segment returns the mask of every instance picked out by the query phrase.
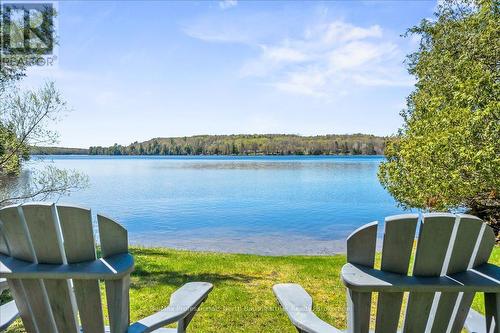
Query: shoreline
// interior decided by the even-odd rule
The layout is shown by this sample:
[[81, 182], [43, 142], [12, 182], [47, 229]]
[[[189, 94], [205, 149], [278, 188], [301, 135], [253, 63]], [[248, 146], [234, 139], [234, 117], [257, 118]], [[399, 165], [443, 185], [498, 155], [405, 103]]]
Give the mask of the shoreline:
[[[319, 256], [340, 255], [346, 253], [346, 240], [320, 240], [307, 237], [273, 237], [269, 236], [257, 237], [223, 238], [195, 238], [179, 240], [180, 239], [150, 239], [146, 241], [143, 239], [134, 239], [133, 234], [128, 243], [134, 247], [138, 247], [147, 249], [160, 248], [199, 252], [205, 252], [225, 254], [242, 254], [266, 256]], [[377, 251], [381, 250], [381, 239], [377, 239]]]

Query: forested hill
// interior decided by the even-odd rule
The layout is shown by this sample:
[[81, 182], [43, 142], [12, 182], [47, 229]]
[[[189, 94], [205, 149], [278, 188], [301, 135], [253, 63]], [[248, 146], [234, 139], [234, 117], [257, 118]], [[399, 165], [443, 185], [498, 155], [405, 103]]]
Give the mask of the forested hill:
[[187, 137], [157, 138], [142, 142], [135, 142], [127, 146], [116, 145], [109, 147], [89, 147], [89, 154], [94, 155], [379, 155], [383, 154], [386, 138], [363, 134], [310, 136], [267, 134], [265, 135], [203, 135]]
[[54, 147], [42, 147], [36, 146], [38, 147], [30, 147], [30, 153], [34, 155], [84, 155], [89, 154], [89, 150], [88, 149], [80, 148], [76, 148]]

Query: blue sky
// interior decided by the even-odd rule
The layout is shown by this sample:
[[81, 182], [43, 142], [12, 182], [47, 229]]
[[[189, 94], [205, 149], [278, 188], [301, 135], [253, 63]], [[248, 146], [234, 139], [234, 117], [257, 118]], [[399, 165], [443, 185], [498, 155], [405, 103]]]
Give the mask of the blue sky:
[[31, 69], [23, 86], [37, 86], [45, 80], [54, 80], [73, 110], [57, 124], [61, 146], [84, 147], [95, 145], [127, 144], [156, 137], [208, 134], [263, 133], [290, 133], [306, 135], [359, 132], [386, 135], [393, 134], [402, 123], [398, 113], [404, 106], [405, 98], [412, 89], [413, 79], [407, 74], [403, 63], [405, 55], [417, 46], [417, 39], [399, 37], [407, 28], [432, 15], [436, 3], [432, 1], [382, 1], [276, 2], [252, 1], [192, 2], [117, 2], [59, 2], [58, 32], [59, 38], [58, 63], [56, 67]]

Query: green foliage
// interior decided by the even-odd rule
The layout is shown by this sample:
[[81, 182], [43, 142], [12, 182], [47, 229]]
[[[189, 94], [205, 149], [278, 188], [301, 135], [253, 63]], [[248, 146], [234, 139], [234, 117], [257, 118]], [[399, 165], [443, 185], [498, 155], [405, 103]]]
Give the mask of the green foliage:
[[89, 147], [89, 154], [96, 155], [340, 155], [374, 155], [383, 153], [386, 138], [362, 134], [342, 135], [306, 136], [292, 135], [266, 134], [264, 135], [203, 135], [188, 137], [166, 138], [157, 138], [141, 143], [135, 142], [127, 146], [116, 145], [109, 147]]
[[0, 175], [8, 175], [19, 174], [23, 161], [29, 160], [29, 145], [36, 145], [40, 143], [54, 143], [57, 137], [57, 133], [48, 129], [50, 123], [56, 121], [59, 116], [66, 110], [66, 105], [53, 83], [48, 83], [37, 90], [22, 92], [14, 88], [5, 93], [0, 103]]
[[20, 142], [14, 131], [10, 128], [0, 123], [0, 175], [15, 175], [19, 174], [21, 166], [22, 161], [29, 159], [28, 149], [26, 145]]
[[416, 88], [407, 99], [407, 110], [403, 111], [404, 125], [397, 136], [391, 139], [385, 150], [387, 161], [380, 166], [379, 178], [384, 187], [405, 207], [414, 207], [431, 210], [443, 210], [466, 207], [478, 215], [492, 222], [500, 218], [500, 79], [499, 71], [500, 15], [498, 1], [489, 0], [476, 2], [448, 1], [438, 8], [435, 21], [424, 20], [417, 26], [409, 29], [408, 34], [421, 36], [420, 48], [408, 57], [409, 72], [417, 78]]
[[39, 144], [54, 144], [57, 139], [57, 133], [49, 128], [57, 121], [61, 115], [67, 111], [67, 106], [53, 83], [48, 83], [36, 90], [21, 91], [13, 87], [9, 88], [0, 101], [0, 206], [16, 202], [21, 202], [27, 200], [44, 200], [54, 195], [58, 196], [67, 194], [71, 191], [85, 187], [88, 183], [87, 177], [75, 171], [58, 169], [52, 165], [45, 165], [40, 161], [35, 169], [22, 168], [24, 162], [30, 158], [31, 150]]

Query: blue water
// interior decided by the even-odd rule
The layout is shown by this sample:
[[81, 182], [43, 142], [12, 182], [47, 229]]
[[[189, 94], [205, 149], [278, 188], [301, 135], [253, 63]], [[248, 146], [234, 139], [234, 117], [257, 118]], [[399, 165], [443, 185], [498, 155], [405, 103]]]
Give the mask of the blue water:
[[270, 253], [321, 253], [342, 250], [343, 241], [355, 228], [374, 220], [383, 221], [385, 216], [402, 212], [391, 197], [380, 185], [376, 175], [378, 166], [384, 157], [297, 157], [134, 157], [82, 156], [51, 156], [44, 158], [51, 160], [59, 167], [78, 170], [88, 175], [91, 185], [86, 189], [60, 199], [61, 202], [77, 203], [114, 218], [128, 229], [131, 242], [148, 246], [158, 245], [194, 249], [239, 252]]

